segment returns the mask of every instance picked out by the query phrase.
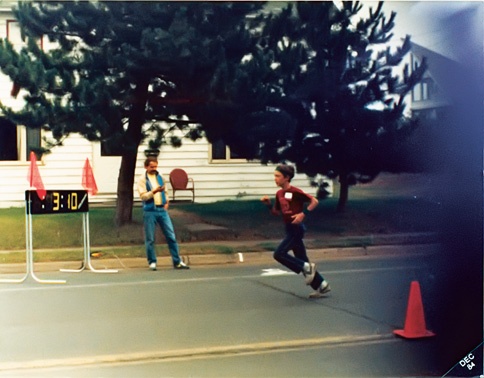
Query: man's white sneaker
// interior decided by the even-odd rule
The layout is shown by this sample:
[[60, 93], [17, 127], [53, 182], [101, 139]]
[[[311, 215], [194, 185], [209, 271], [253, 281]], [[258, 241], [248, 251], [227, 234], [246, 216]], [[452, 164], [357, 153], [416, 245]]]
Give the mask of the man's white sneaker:
[[154, 262], [149, 264], [149, 268], [154, 271], [155, 271], [157, 270], [156, 263]]
[[309, 295], [309, 298], [320, 298], [324, 296], [324, 294], [325, 294], [331, 291], [331, 287], [329, 285], [327, 281], [323, 281], [323, 282], [319, 288], [315, 291]]
[[314, 263], [310, 263], [309, 266], [310, 266], [309, 271], [304, 272], [306, 285], [310, 285], [314, 278], [317, 270], [316, 269], [316, 264]]

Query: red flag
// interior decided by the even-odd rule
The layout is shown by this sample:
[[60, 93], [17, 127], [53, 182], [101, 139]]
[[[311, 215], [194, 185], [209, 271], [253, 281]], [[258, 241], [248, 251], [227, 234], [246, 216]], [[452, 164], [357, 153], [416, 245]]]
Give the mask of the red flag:
[[83, 186], [85, 190], [87, 190], [90, 195], [95, 195], [98, 191], [98, 190], [92, 169], [89, 162], [88, 158], [86, 158], [86, 161], [83, 169], [82, 186]]
[[35, 154], [32, 150], [30, 153], [30, 164], [29, 173], [27, 179], [29, 182], [31, 189], [32, 187], [36, 188], [37, 193], [38, 197], [42, 200], [46, 197], [46, 191], [43, 184], [37, 164], [37, 159]]

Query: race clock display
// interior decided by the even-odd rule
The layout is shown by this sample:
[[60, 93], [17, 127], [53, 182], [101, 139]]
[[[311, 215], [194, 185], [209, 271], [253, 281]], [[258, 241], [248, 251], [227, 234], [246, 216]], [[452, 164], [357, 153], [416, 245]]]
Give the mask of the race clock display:
[[88, 200], [88, 195], [86, 190], [47, 190], [45, 198], [41, 199], [38, 195], [36, 190], [27, 190], [25, 193], [25, 198], [27, 205], [27, 213], [34, 214], [51, 214], [60, 213], [87, 212], [89, 211]]

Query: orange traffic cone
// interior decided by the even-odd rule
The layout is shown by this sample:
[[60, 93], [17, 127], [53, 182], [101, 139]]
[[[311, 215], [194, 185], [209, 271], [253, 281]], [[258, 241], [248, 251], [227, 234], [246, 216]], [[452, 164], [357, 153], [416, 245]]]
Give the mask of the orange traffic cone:
[[404, 338], [419, 338], [435, 336], [433, 332], [427, 330], [421, 296], [420, 286], [418, 281], [412, 281], [411, 284], [409, 297], [405, 323], [403, 330], [394, 330], [393, 333]]

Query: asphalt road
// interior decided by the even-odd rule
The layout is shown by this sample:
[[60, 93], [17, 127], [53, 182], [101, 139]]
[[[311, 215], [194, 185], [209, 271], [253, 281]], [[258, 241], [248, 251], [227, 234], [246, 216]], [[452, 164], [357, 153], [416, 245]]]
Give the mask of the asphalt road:
[[[188, 271], [176, 271], [167, 268], [153, 272], [146, 269], [126, 269], [114, 274], [45, 272], [38, 274], [43, 278], [67, 279], [67, 284], [40, 284], [29, 280], [21, 284], [0, 284], [0, 299], [4, 310], [0, 314], [0, 376], [57, 377], [260, 377], [264, 376], [281, 377], [310, 376], [326, 377], [359, 376], [442, 376], [446, 371], [439, 371], [435, 361], [437, 351], [435, 339], [407, 340], [394, 336], [393, 330], [404, 327], [410, 283], [417, 280], [421, 287], [427, 326], [430, 330], [438, 317], [438, 311], [433, 306], [437, 288], [432, 260], [435, 252], [430, 244], [427, 251], [417, 254], [320, 260], [317, 264], [334, 289], [324, 299], [308, 300], [309, 290], [301, 277], [287, 271], [274, 262], [259, 264], [236, 264], [221, 266], [198, 266]], [[449, 368], [457, 362], [449, 360]]]

